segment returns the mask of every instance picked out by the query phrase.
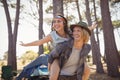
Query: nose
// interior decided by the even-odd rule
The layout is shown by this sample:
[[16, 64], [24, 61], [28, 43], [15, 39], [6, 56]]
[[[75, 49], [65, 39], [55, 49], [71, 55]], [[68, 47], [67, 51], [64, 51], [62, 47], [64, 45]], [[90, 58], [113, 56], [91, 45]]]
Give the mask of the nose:
[[77, 30], [76, 32], [74, 29], [73, 34], [77, 34]]

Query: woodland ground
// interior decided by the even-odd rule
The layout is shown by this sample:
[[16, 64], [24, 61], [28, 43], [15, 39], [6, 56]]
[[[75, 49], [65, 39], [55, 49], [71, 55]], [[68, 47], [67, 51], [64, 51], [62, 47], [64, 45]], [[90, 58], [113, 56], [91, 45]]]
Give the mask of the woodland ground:
[[[120, 78], [114, 78], [107, 75], [107, 69], [106, 64], [103, 64], [103, 66], [105, 73], [104, 74], [100, 74], [96, 73], [96, 69], [95, 65], [92, 65], [92, 63], [88, 63], [91, 70], [91, 74], [89, 80], [120, 80]], [[19, 67], [18, 65], [18, 72], [17, 70], [18, 74], [22, 71], [22, 68], [27, 64], [23, 65], [19, 62], [21, 61], [18, 61], [19, 65], [18, 63]], [[0, 78], [1, 76], [1, 68], [0, 70]], [[1, 78], [0, 80], [2, 80]], [[1, 67], [1, 66], [0, 65], [0, 67]]]

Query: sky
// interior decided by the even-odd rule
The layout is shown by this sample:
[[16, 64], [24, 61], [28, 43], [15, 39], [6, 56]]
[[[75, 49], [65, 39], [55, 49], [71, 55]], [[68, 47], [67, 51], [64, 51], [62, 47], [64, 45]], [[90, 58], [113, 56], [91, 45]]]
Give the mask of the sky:
[[[17, 56], [20, 56], [28, 50], [34, 50], [36, 52], [38, 51], [38, 47], [37, 46], [33, 47], [24, 47], [19, 45], [20, 43], [20, 41], [22, 41], [26, 43], [26, 42], [30, 42], [33, 41], [38, 40], [38, 28], [33, 26], [33, 25], [28, 22], [25, 21], [27, 20], [22, 19], [21, 21], [20, 19], [20, 24], [18, 29], [18, 33], [17, 44], [16, 43], [17, 47]], [[6, 20], [5, 11], [4, 13], [4, 8], [2, 7], [0, 7], [0, 17], [1, 15], [0, 22], [0, 58], [2, 58], [5, 52], [8, 51], [8, 30]], [[48, 26], [48, 25], [44, 23], [43, 26], [44, 24], [43, 29], [46, 36], [48, 33], [50, 33], [51, 29], [51, 26]], [[14, 10], [10, 8], [9, 7], [10, 15], [10, 16], [14, 17], [15, 13], [15, 10]], [[33, 21], [35, 24], [39, 24], [33, 20], [30, 19], [32, 18], [27, 18], [25, 19]], [[28, 6], [30, 5], [26, 6], [25, 10], [28, 11], [30, 11], [28, 7], [30, 7]], [[28, 3], [23, 0], [22, 1], [27, 4]], [[45, 17], [47, 17], [50, 15], [45, 15]]]
[[[29, 42], [33, 41], [38, 40], [38, 29], [29, 23], [27, 22], [23, 19], [21, 21], [20, 19], [20, 24], [18, 29], [18, 33], [17, 46], [17, 56], [20, 56], [28, 50], [32, 50], [36, 52], [38, 51], [38, 47], [37, 46], [35, 47], [24, 47], [19, 45], [20, 43], [20, 41], [22, 41], [26, 43]], [[2, 58], [5, 52], [8, 51], [8, 33], [7, 29], [6, 18], [3, 7], [0, 7], [0, 17], [1, 15], [0, 20], [0, 58]], [[118, 29], [118, 31], [117, 30], [114, 30], [116, 43], [118, 50], [120, 50], [120, 43], [119, 39], [120, 41], [120, 35], [119, 37], [118, 32], [119, 30], [119, 34], [120, 33], [120, 29]], [[104, 47], [103, 34], [101, 30], [99, 37], [100, 37], [100, 48], [102, 52], [100, 53], [104, 53]], [[50, 33], [51, 29], [51, 26], [44, 23], [43, 25], [43, 29], [46, 35]], [[13, 16], [15, 15], [15, 11], [11, 9], [10, 10], [12, 14], [10, 15]], [[44, 13], [44, 17], [48, 17], [51, 15], [48, 15]], [[28, 10], [27, 7], [26, 10]], [[35, 23], [37, 24], [36, 21]], [[45, 8], [45, 5], [44, 6]], [[29, 18], [28, 19], [29, 21]]]

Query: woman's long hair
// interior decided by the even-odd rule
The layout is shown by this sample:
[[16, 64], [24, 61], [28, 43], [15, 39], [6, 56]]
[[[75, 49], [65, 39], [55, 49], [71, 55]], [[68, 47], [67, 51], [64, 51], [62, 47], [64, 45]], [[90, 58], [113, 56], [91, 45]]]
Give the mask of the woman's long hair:
[[[70, 37], [71, 37], [70, 30], [69, 32], [68, 21], [67, 20], [64, 16], [60, 15], [56, 15], [59, 16], [64, 19], [63, 26], [64, 24], [64, 30], [66, 34]], [[52, 31], [55, 29], [51, 28]], [[52, 27], [53, 25], [53, 20], [52, 22]]]

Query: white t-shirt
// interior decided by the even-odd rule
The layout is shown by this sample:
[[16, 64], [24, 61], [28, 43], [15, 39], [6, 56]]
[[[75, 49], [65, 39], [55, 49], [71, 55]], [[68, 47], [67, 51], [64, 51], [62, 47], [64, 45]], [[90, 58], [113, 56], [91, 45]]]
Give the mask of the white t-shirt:
[[77, 69], [78, 65], [79, 57], [80, 49], [75, 49], [73, 46], [72, 52], [67, 62], [66, 62], [61, 70], [60, 75], [68, 75], [69, 76], [74, 75]]

